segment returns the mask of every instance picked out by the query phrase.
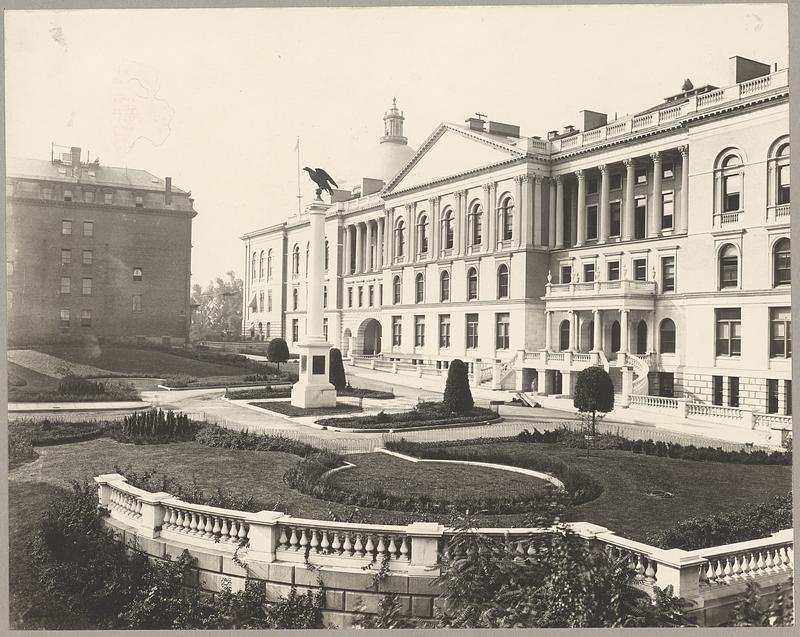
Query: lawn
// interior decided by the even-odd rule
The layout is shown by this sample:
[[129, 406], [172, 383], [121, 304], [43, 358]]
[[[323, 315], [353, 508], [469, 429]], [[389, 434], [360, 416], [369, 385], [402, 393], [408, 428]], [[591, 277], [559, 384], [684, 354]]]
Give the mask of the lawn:
[[118, 373], [152, 375], [163, 377], [184, 375], [202, 378], [216, 376], [241, 376], [253, 372], [239, 366], [192, 359], [156, 349], [138, 349], [130, 347], [98, 346], [83, 346], [51, 345], [37, 348], [41, 352], [76, 363], [90, 365]]
[[[604, 483], [604, 492], [598, 499], [572, 509], [566, 517], [572, 521], [587, 521], [606, 526], [622, 536], [641, 540], [650, 531], [669, 526], [682, 519], [738, 509], [746, 503], [762, 502], [791, 488], [791, 467], [697, 462], [647, 456], [620, 451], [596, 451], [587, 459], [582, 450], [544, 444], [484, 443], [482, 447], [522, 455], [527, 451], [549, 454], [585, 471]], [[299, 493], [283, 483], [283, 474], [299, 461], [299, 457], [285, 453], [233, 450], [209, 447], [193, 442], [136, 446], [102, 438], [94, 440], [37, 449], [42, 456], [33, 464], [23, 465], [10, 472], [10, 479], [38, 480], [62, 486], [71, 480], [113, 472], [116, 464], [124, 469], [128, 464], [136, 471], [156, 469], [186, 482], [196, 478], [198, 485], [210, 491], [220, 486], [238, 495], [255, 497], [256, 509], [279, 510], [299, 517], [403, 524], [441, 519], [432, 514], [403, 513], [347, 506], [317, 499]], [[362, 467], [345, 471], [335, 479], [352, 482], [362, 476], [362, 484], [379, 480], [395, 488], [405, 488], [390, 456], [347, 456], [361, 461]], [[438, 471], [419, 464], [409, 465], [406, 476], [413, 477], [419, 489], [433, 489], [431, 477]], [[502, 494], [515, 479], [513, 474], [504, 472], [483, 479], [493, 494]], [[523, 525], [525, 514], [491, 516], [486, 522], [500, 526]], [[452, 487], [464, 483], [464, 467], [449, 470], [446, 484]], [[656, 489], [671, 491], [675, 497], [663, 499], [646, 496], [647, 492]]]
[[10, 388], [16, 382], [24, 381], [24, 384], [19, 384], [20, 388], [33, 391], [48, 391], [57, 389], [58, 383], [58, 379], [35, 371], [31, 369], [10, 361], [8, 361], [8, 383]]

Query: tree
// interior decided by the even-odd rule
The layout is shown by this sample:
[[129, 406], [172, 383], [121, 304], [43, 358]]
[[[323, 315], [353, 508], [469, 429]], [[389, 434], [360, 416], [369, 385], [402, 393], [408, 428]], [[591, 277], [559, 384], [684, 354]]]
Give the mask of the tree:
[[338, 348], [333, 348], [330, 350], [329, 361], [329, 382], [334, 386], [337, 391], [341, 391], [345, 389], [347, 382], [341, 352]]
[[458, 414], [466, 414], [470, 412], [474, 405], [472, 394], [469, 386], [467, 368], [464, 362], [459, 359], [454, 359], [450, 364], [444, 393], [443, 402], [451, 412]]
[[191, 331], [191, 338], [195, 341], [211, 337], [215, 338], [226, 335], [240, 335], [242, 327], [243, 280], [236, 278], [234, 271], [228, 271], [225, 279], [218, 277], [213, 281], [209, 281], [208, 285], [204, 291], [197, 282], [192, 286], [191, 303], [197, 306], [193, 316]]
[[267, 357], [270, 362], [278, 363], [278, 372], [280, 369], [280, 363], [288, 361], [289, 357], [289, 352], [287, 342], [282, 338], [275, 338], [270, 340], [267, 347]]
[[591, 438], [596, 434], [596, 424], [597, 412], [606, 413], [614, 409], [614, 387], [610, 376], [604, 369], [598, 366], [593, 366], [580, 371], [575, 384], [573, 405], [578, 411], [591, 416], [590, 427], [588, 427], [587, 442], [587, 455], [588, 457]]

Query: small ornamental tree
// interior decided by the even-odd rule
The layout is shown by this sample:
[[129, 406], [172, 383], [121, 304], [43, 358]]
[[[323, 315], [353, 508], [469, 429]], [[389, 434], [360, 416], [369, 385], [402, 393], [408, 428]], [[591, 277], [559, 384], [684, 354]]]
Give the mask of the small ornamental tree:
[[337, 391], [341, 391], [345, 389], [347, 382], [341, 352], [338, 348], [331, 348], [329, 356], [329, 382], [334, 386]]
[[289, 352], [287, 342], [282, 338], [275, 338], [269, 341], [267, 348], [267, 357], [270, 362], [277, 363], [279, 372], [280, 370], [280, 364], [289, 360]]
[[469, 385], [467, 368], [464, 362], [459, 359], [454, 359], [450, 364], [443, 398], [443, 402], [452, 413], [461, 414], [467, 414], [472, 410], [474, 403]]
[[597, 412], [607, 413], [614, 409], [614, 389], [612, 380], [608, 373], [601, 367], [593, 366], [580, 371], [575, 384], [573, 405], [576, 409], [583, 414], [592, 416], [587, 435], [587, 457], [589, 453], [590, 440], [596, 433], [596, 426]]

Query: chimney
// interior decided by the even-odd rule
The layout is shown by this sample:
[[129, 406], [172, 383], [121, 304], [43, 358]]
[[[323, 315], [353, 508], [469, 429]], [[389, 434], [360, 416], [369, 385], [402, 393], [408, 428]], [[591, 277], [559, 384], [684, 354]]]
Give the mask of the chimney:
[[165, 177], [165, 194], [164, 192], [165, 200], [165, 205], [171, 205], [172, 201], [172, 177]]
[[608, 114], [587, 110], [581, 110], [579, 113], [579, 126], [581, 131], [589, 131], [606, 125], [608, 121]]
[[471, 117], [464, 121], [469, 124], [469, 129], [482, 132], [484, 131], [485, 120], [475, 117]]
[[499, 122], [489, 121], [488, 124], [488, 132], [494, 134], [517, 138], [520, 138], [520, 127], [518, 126]]
[[81, 147], [71, 147], [71, 161], [73, 176], [78, 177], [80, 173], [80, 163]]
[[547, 132], [547, 138], [549, 141], [552, 140], [558, 136], [558, 130], [551, 130]]
[[737, 84], [752, 79], [770, 74], [772, 65], [763, 63], [739, 56], [734, 56], [729, 59], [729, 84]]

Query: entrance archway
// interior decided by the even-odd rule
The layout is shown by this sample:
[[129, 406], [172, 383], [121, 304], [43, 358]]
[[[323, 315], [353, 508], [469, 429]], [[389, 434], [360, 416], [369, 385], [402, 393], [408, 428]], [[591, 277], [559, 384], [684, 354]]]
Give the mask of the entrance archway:
[[611, 329], [611, 351], [615, 353], [619, 352], [621, 347], [621, 327], [619, 321], [615, 320], [612, 324]]
[[356, 341], [353, 346], [355, 354], [370, 355], [375, 355], [381, 353], [381, 345], [382, 327], [379, 321], [371, 318], [364, 321], [359, 327], [357, 333]]
[[637, 354], [645, 354], [647, 351], [648, 329], [646, 321], [642, 319], [639, 322], [637, 326]]

